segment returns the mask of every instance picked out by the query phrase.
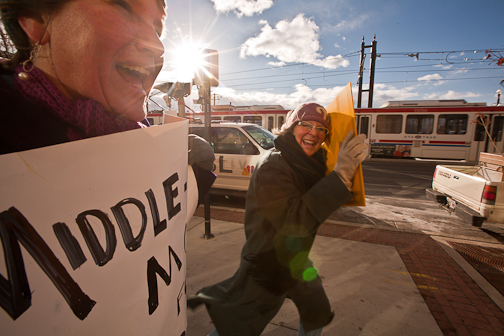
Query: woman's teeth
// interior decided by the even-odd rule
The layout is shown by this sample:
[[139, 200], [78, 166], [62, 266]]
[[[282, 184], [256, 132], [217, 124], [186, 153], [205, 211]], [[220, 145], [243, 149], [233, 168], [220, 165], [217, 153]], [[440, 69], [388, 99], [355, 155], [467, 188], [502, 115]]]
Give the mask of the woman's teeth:
[[149, 76], [150, 73], [148, 71], [141, 67], [128, 65], [124, 64], [120, 64], [120, 66], [126, 69], [130, 69], [129, 70], [135, 71], [145, 76]]
[[117, 64], [118, 71], [124, 74], [124, 79], [134, 87], [139, 89], [143, 89], [143, 84], [145, 80], [151, 73], [142, 67], [125, 64]]

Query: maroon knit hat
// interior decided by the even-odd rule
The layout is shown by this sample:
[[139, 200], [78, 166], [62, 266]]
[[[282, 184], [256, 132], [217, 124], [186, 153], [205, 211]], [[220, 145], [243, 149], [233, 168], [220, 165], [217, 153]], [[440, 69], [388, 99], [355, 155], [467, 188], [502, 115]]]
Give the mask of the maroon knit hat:
[[330, 118], [325, 108], [319, 104], [313, 103], [306, 103], [301, 105], [293, 111], [289, 112], [286, 123], [285, 128], [289, 128], [297, 122], [302, 121], [315, 121], [319, 122], [329, 129], [330, 127]]

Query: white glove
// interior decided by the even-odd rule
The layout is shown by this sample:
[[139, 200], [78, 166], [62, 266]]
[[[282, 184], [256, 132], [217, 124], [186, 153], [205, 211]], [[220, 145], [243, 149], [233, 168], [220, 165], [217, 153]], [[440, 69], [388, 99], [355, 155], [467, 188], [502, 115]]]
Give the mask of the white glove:
[[366, 134], [361, 134], [354, 137], [354, 132], [352, 129], [341, 144], [340, 142], [338, 157], [334, 170], [348, 189], [348, 191], [352, 189], [354, 175], [359, 164], [364, 160], [366, 156], [364, 152], [368, 146], [364, 141], [366, 138]]

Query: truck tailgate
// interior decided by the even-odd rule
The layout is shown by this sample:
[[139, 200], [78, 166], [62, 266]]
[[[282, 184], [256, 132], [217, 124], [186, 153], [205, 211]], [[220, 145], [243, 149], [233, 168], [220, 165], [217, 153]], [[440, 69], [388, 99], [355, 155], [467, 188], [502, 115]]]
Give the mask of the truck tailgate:
[[470, 175], [476, 170], [470, 167], [450, 166], [444, 166], [438, 165], [436, 168], [436, 172], [433, 180], [432, 189], [444, 193], [448, 195], [457, 201], [462, 203], [479, 212], [480, 208], [482, 195], [487, 181], [482, 177]]

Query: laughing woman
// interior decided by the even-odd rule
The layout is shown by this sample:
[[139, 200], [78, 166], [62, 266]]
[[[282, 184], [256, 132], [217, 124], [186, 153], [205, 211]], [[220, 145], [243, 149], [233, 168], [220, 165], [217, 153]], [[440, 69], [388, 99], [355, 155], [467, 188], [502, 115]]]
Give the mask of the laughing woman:
[[[142, 121], [146, 118], [147, 97], [162, 66], [164, 49], [160, 39], [165, 17], [165, 0], [0, 0], [1, 31], [0, 52], [0, 155], [146, 127]], [[189, 162], [195, 175], [198, 191], [198, 200], [192, 202], [193, 208], [205, 197], [216, 176], [210, 172], [213, 166], [214, 154], [209, 144], [200, 137], [189, 136]]]
[[0, 154], [25, 150], [144, 127], [141, 121], [146, 117], [145, 104], [147, 96], [162, 65], [163, 46], [159, 38], [162, 31], [165, 15], [164, 0], [0, 0], [0, 12], [3, 25], [0, 70], [0, 128]]
[[300, 315], [299, 335], [320, 335], [323, 327], [331, 322], [333, 313], [319, 277], [308, 256], [318, 228], [334, 211], [352, 198], [351, 189], [356, 168], [364, 160], [364, 135], [353, 136], [353, 130], [341, 144], [335, 169], [327, 175], [324, 152], [321, 148], [322, 143], [330, 138], [330, 119], [325, 109], [317, 104], [311, 103], [302, 105], [290, 113], [279, 135], [275, 140], [275, 147], [262, 157], [253, 173], [246, 201], [245, 226], [246, 242], [242, 250], [239, 269], [231, 278], [204, 288], [188, 300], [188, 306], [193, 309], [204, 303], [216, 328], [210, 335], [231, 336], [258, 336], [280, 309], [286, 297], [292, 299]]

